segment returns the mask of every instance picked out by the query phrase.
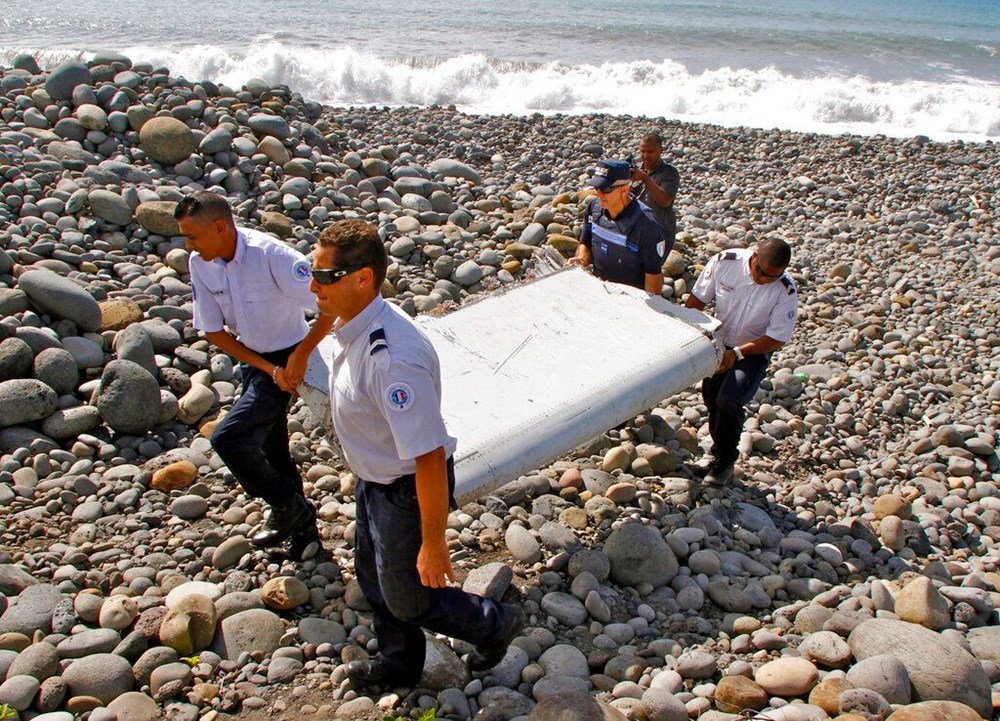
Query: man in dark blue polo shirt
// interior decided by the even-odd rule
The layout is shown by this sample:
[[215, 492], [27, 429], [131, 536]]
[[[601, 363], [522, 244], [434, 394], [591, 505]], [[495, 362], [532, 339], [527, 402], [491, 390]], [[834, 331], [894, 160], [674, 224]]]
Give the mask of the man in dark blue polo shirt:
[[661, 294], [663, 281], [661, 268], [667, 251], [662, 228], [656, 220], [653, 211], [631, 195], [631, 167], [626, 161], [611, 159], [600, 161], [593, 177], [588, 183], [596, 190], [596, 197], [590, 200], [586, 207], [579, 245], [571, 263], [586, 266], [593, 262], [595, 275], [603, 280], [630, 285], [656, 295]]

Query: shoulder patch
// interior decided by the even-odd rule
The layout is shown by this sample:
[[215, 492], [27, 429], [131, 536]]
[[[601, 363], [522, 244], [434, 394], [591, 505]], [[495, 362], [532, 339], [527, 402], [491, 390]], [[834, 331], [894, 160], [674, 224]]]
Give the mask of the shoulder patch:
[[786, 288], [788, 296], [796, 293], [796, 289], [792, 281], [786, 276], [782, 275], [780, 279], [782, 283]]
[[301, 282], [308, 282], [311, 278], [311, 268], [310, 263], [306, 260], [298, 260], [292, 267], [292, 274], [295, 280]]
[[407, 410], [412, 406], [414, 399], [414, 394], [410, 385], [400, 382], [392, 384], [386, 389], [384, 399], [387, 408], [395, 412], [403, 412]]
[[721, 254], [721, 258], [724, 260], [735, 260], [738, 258], [738, 254], [733, 251], [728, 251]]
[[388, 350], [388, 345], [385, 336], [384, 328], [377, 328], [370, 333], [369, 338], [369, 355], [373, 356], [379, 351]]

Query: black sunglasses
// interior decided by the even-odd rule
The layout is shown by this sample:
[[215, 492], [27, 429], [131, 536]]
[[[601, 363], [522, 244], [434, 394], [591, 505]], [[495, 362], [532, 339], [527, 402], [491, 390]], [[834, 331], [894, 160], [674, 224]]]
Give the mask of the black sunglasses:
[[324, 269], [312, 268], [312, 276], [319, 285], [332, 285], [347, 275], [368, 266], [366, 263], [361, 265], [347, 266], [335, 269]]
[[781, 278], [784, 273], [784, 270], [781, 271], [776, 275], [765, 272], [762, 268], [755, 253], [753, 257], [753, 262], [757, 273], [762, 276], [769, 279], [774, 280]]

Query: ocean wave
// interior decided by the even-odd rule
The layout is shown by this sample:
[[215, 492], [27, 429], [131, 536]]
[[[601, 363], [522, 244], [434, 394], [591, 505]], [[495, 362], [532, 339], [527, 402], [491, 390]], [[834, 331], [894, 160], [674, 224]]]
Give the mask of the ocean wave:
[[[774, 127], [807, 132], [902, 136], [921, 134], [936, 139], [986, 140], [1000, 137], [1000, 84], [958, 77], [950, 81], [875, 81], [863, 76], [819, 75], [807, 78], [791, 76], [772, 67], [757, 69], [722, 67], [691, 73], [680, 63], [667, 59], [660, 61], [607, 62], [600, 65], [499, 61], [477, 53], [444, 58], [384, 56], [347, 47], [330, 50], [294, 47], [271, 39], [252, 43], [238, 53], [222, 47], [205, 45], [183, 48], [136, 46], [122, 49], [127, 56], [161, 65], [192, 81], [211, 80], [238, 88], [252, 76], [287, 85], [309, 99], [333, 105], [410, 105], [453, 104], [468, 112], [492, 114], [571, 113], [599, 112], [649, 116], [733, 126]], [[86, 56], [83, 52], [44, 50], [35, 54], [45, 66]], [[14, 51], [3, 50], [0, 59], [8, 62]]]

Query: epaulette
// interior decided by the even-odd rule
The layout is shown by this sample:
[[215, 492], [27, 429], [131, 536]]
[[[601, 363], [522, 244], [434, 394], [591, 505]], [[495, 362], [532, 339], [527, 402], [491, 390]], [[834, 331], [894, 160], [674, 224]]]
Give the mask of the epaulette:
[[794, 285], [790, 279], [786, 276], [782, 275], [780, 279], [782, 283], [787, 289], [787, 294], [790, 295], [796, 293], [796, 289]]
[[384, 329], [378, 328], [371, 332], [369, 336], [370, 350], [369, 354], [372, 356], [379, 351], [388, 349], [387, 341], [386, 341]]
[[722, 253], [721, 258], [724, 260], [735, 260], [738, 258], [738, 254], [733, 251], [729, 251]]

